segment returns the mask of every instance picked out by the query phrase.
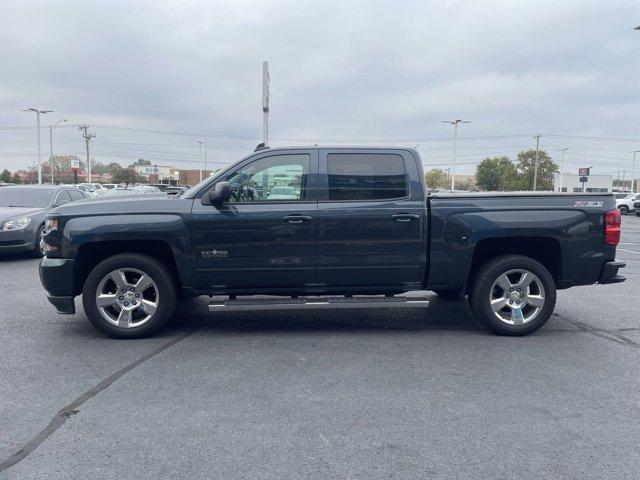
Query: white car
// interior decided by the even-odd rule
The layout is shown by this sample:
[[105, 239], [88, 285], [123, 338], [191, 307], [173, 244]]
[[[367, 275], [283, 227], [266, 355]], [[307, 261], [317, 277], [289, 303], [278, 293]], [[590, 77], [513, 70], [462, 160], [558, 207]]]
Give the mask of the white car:
[[296, 191], [293, 187], [281, 186], [276, 186], [271, 189], [268, 195], [267, 199], [272, 200], [272, 199], [283, 200], [294, 200], [299, 198], [299, 195], [296, 195]]
[[633, 205], [635, 201], [640, 201], [640, 193], [629, 193], [627, 194], [615, 194], [616, 198], [616, 206], [620, 211], [623, 215], [633, 211], [634, 207]]

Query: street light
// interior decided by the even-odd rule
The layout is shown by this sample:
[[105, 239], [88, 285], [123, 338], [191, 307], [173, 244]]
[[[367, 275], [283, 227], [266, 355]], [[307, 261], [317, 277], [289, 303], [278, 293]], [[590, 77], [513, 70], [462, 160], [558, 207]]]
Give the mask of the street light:
[[[635, 178], [636, 172], [635, 168], [636, 164], [636, 154], [640, 152], [640, 150], [635, 150], [637, 151], [630, 152], [634, 154], [633, 155], [632, 174], [631, 193], [635, 193]], [[640, 29], [640, 27], [637, 27], [637, 29]]]
[[554, 149], [562, 152], [562, 157], [560, 167], [560, 186], [558, 191], [562, 193], [563, 183], [563, 172], [565, 156], [565, 151], [568, 150], [568, 147], [564, 148], [558, 148]]
[[196, 141], [199, 145], [200, 166], [200, 170], [199, 181], [201, 182], [203, 178], [203, 171], [202, 167], [203, 165], [202, 148], [204, 144], [204, 142], [200, 140]]
[[457, 139], [458, 124], [463, 123], [472, 123], [469, 121], [465, 121], [461, 119], [452, 120], [442, 121], [442, 123], [446, 123], [450, 124], [454, 126], [454, 135], [453, 156], [453, 160], [451, 182], [451, 189], [453, 192], [455, 185], [455, 177], [456, 161]]
[[59, 125], [60, 123], [67, 122], [67, 120], [63, 118], [54, 123], [49, 125], [50, 147], [50, 161], [49, 159], [51, 174], [51, 184], [54, 185], [54, 180], [53, 159], [53, 138], [52, 134], [53, 128]]
[[31, 111], [36, 113], [37, 119], [37, 144], [38, 166], [38, 184], [42, 184], [41, 154], [40, 126], [40, 114], [52, 113], [54, 111], [46, 110], [40, 110], [32, 107], [22, 110], [27, 112]]

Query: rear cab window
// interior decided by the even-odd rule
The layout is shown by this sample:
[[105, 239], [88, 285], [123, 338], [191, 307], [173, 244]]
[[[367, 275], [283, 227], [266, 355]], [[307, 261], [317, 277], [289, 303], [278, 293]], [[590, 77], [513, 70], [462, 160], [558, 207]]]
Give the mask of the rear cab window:
[[409, 193], [407, 173], [404, 160], [401, 155], [393, 154], [365, 153], [328, 153], [327, 158], [328, 201], [349, 201], [358, 200], [363, 201], [396, 199], [407, 197]]

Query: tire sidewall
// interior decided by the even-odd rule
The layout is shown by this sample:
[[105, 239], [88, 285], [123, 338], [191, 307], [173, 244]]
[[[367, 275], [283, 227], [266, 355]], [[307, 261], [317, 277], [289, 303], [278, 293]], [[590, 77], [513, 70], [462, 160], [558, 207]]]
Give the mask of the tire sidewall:
[[45, 255], [40, 246], [42, 238], [42, 235], [44, 231], [44, 225], [41, 225], [38, 229], [36, 233], [35, 246], [34, 244], [33, 254], [36, 258], [40, 258], [44, 256]]
[[[550, 273], [542, 264], [528, 257], [517, 255], [509, 255], [492, 260], [483, 266], [474, 284], [471, 295], [471, 307], [478, 320], [496, 333], [515, 336], [526, 335], [534, 332], [546, 324], [554, 310], [556, 301], [556, 292], [555, 283]], [[501, 321], [495, 317], [494, 313], [490, 306], [489, 298], [491, 289], [495, 280], [504, 273], [514, 269], [523, 269], [534, 273], [541, 281], [545, 290], [545, 303], [542, 309], [535, 319], [523, 325], [511, 325]]]
[[629, 213], [629, 207], [628, 207], [625, 205], [621, 205], [619, 208], [621, 214], [624, 215], [628, 213]]
[[[139, 254], [120, 254], [106, 259], [101, 262], [91, 271], [86, 280], [83, 290], [83, 307], [90, 322], [98, 329], [109, 336], [117, 338], [139, 338], [148, 336], [162, 328], [169, 320], [175, 311], [176, 295], [172, 274], [165, 266], [154, 258]], [[100, 282], [107, 274], [119, 268], [132, 268], [142, 271], [153, 279], [158, 289], [159, 300], [157, 310], [149, 320], [141, 326], [128, 329], [119, 328], [109, 322], [102, 317], [95, 301], [96, 292]]]

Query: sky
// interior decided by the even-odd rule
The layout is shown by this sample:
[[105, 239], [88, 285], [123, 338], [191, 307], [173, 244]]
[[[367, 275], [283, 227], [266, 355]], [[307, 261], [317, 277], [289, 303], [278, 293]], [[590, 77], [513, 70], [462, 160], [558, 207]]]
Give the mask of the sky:
[[[631, 172], [632, 150], [640, 150], [640, 30], [640, 2], [631, 0], [503, 1], [244, 1], [56, 1], [2, 0], [0, 8], [0, 166], [12, 170], [32, 165], [36, 158], [35, 114], [21, 111], [28, 106], [55, 111], [42, 117], [43, 128], [63, 118], [68, 121], [54, 131], [54, 154], [84, 154], [84, 143], [77, 125], [86, 123], [96, 136], [91, 148], [94, 161], [128, 164], [138, 158], [181, 168], [198, 168], [203, 157], [199, 143], [206, 135], [208, 166], [224, 166], [249, 153], [262, 138], [262, 60], [270, 61], [270, 130], [273, 145], [340, 144], [417, 146], [427, 168], [450, 168], [452, 153], [452, 127], [441, 121], [459, 118], [472, 122], [459, 127], [458, 173], [473, 173], [477, 162], [490, 155], [514, 156], [520, 150], [534, 147], [533, 134], [541, 133], [541, 147], [560, 160], [559, 148], [567, 147], [565, 171], [573, 172], [580, 166], [594, 166], [594, 173]], [[49, 130], [42, 128], [43, 160], [49, 156]]]

